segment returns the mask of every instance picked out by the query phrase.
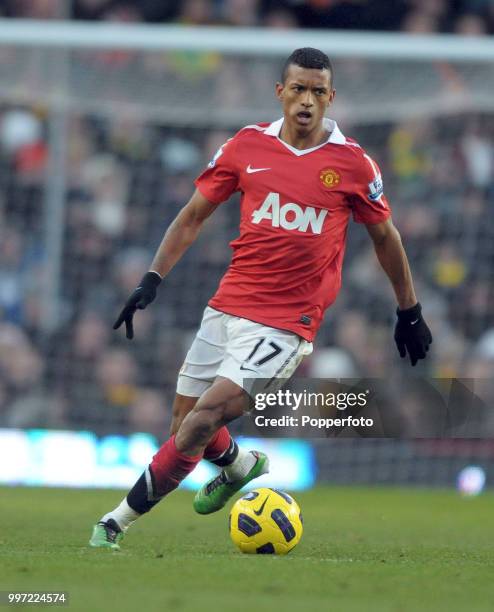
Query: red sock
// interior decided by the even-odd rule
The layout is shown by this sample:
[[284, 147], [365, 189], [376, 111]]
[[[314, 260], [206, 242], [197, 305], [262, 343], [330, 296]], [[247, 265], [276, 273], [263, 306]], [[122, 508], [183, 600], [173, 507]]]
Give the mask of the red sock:
[[195, 467], [202, 457], [202, 454], [194, 456], [189, 456], [184, 454], [177, 450], [175, 443], [175, 434], [170, 439], [165, 442], [154, 456], [150, 465], [151, 470], [154, 480], [153, 484], [155, 489], [154, 494], [161, 497], [176, 489], [180, 483]]
[[231, 441], [231, 437], [229, 432], [226, 426], [222, 426], [216, 433], [210, 441], [205, 449], [204, 454], [204, 459], [208, 460], [212, 460], [216, 459], [220, 457], [228, 450]]

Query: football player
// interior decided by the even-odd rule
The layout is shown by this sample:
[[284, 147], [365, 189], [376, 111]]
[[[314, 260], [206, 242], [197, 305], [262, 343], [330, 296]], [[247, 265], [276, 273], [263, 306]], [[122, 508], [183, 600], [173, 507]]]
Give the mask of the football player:
[[133, 338], [133, 316], [152, 302], [161, 283], [196, 238], [205, 220], [234, 193], [241, 192], [239, 236], [231, 244], [233, 251], [231, 263], [204, 312], [202, 322], [179, 373], [170, 436], [119, 506], [101, 517], [90, 540], [91, 546], [116, 548], [129, 526], [175, 489], [203, 458], [221, 467], [221, 473], [203, 486], [195, 496], [194, 509], [203, 515], [221, 509], [229, 498], [247, 483], [268, 471], [268, 459], [262, 452], [242, 450], [231, 437], [226, 425], [246, 412], [251, 380], [262, 379], [276, 385], [277, 380], [289, 378], [305, 356], [312, 352], [312, 343], [326, 311], [339, 293], [347, 227], [350, 218], [366, 226], [379, 261], [393, 288], [397, 303], [396, 344], [401, 357], [409, 356], [412, 366], [425, 357], [432, 339], [414, 290], [409, 264], [398, 232], [392, 222], [379, 166], [355, 140], [346, 137], [326, 113], [334, 100], [333, 69], [328, 57], [318, 49], [305, 48], [294, 51], [287, 60], [275, 89], [284, 116], [276, 121], [246, 126], [222, 146], [196, 181], [196, 191], [168, 228], [147, 273], [127, 301], [113, 328], [117, 329], [125, 322], [127, 338]]

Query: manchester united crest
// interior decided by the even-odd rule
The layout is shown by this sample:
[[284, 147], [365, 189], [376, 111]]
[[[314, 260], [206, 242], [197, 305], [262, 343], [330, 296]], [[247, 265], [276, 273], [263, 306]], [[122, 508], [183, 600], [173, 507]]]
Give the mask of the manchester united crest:
[[325, 187], [330, 188], [336, 187], [340, 181], [340, 176], [335, 170], [331, 169], [323, 169], [320, 174], [320, 179]]

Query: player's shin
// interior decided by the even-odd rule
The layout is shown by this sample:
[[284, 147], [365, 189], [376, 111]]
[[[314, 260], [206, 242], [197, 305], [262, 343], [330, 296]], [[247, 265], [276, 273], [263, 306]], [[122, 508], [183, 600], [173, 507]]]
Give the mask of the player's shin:
[[238, 453], [238, 446], [231, 436], [226, 426], [222, 426], [212, 437], [205, 448], [203, 458], [219, 467], [223, 467], [232, 463], [235, 459]]
[[236, 442], [231, 436], [226, 426], [222, 426], [209, 442], [204, 452], [203, 458], [223, 469], [228, 479], [232, 481], [238, 480], [246, 476], [252, 468], [256, 462], [256, 458], [248, 451], [238, 446]]
[[176, 436], [174, 435], [164, 444], [154, 456], [149, 468], [151, 479], [151, 487], [148, 486], [148, 494], [153, 493], [155, 500], [158, 500], [177, 488], [180, 483], [196, 466], [203, 456], [203, 452], [193, 455], [186, 454], [178, 450], [176, 443]]
[[177, 450], [174, 435], [157, 451], [150, 464], [136, 482], [126, 497], [117, 508], [103, 516], [100, 522], [105, 522], [112, 519], [117, 523], [120, 529], [124, 531], [140, 516], [148, 512], [165, 496], [176, 488], [180, 483], [195, 467], [203, 455], [190, 456], [186, 455]]

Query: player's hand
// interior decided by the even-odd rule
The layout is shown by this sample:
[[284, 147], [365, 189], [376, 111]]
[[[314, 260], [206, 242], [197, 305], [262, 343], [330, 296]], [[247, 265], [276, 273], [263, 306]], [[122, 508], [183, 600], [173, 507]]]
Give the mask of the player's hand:
[[424, 359], [432, 341], [432, 336], [430, 331], [422, 316], [420, 303], [408, 309], [402, 310], [397, 309], [397, 314], [398, 320], [395, 327], [394, 338], [401, 357], [405, 358], [408, 352], [412, 366], [415, 366], [419, 359]]
[[129, 298], [113, 326], [114, 330], [118, 329], [125, 321], [126, 328], [126, 337], [131, 340], [134, 336], [133, 323], [133, 317], [137, 309], [143, 309], [155, 299], [158, 287], [162, 279], [160, 275], [156, 272], [152, 271], [145, 274], [141, 280], [140, 284], [133, 292]]

